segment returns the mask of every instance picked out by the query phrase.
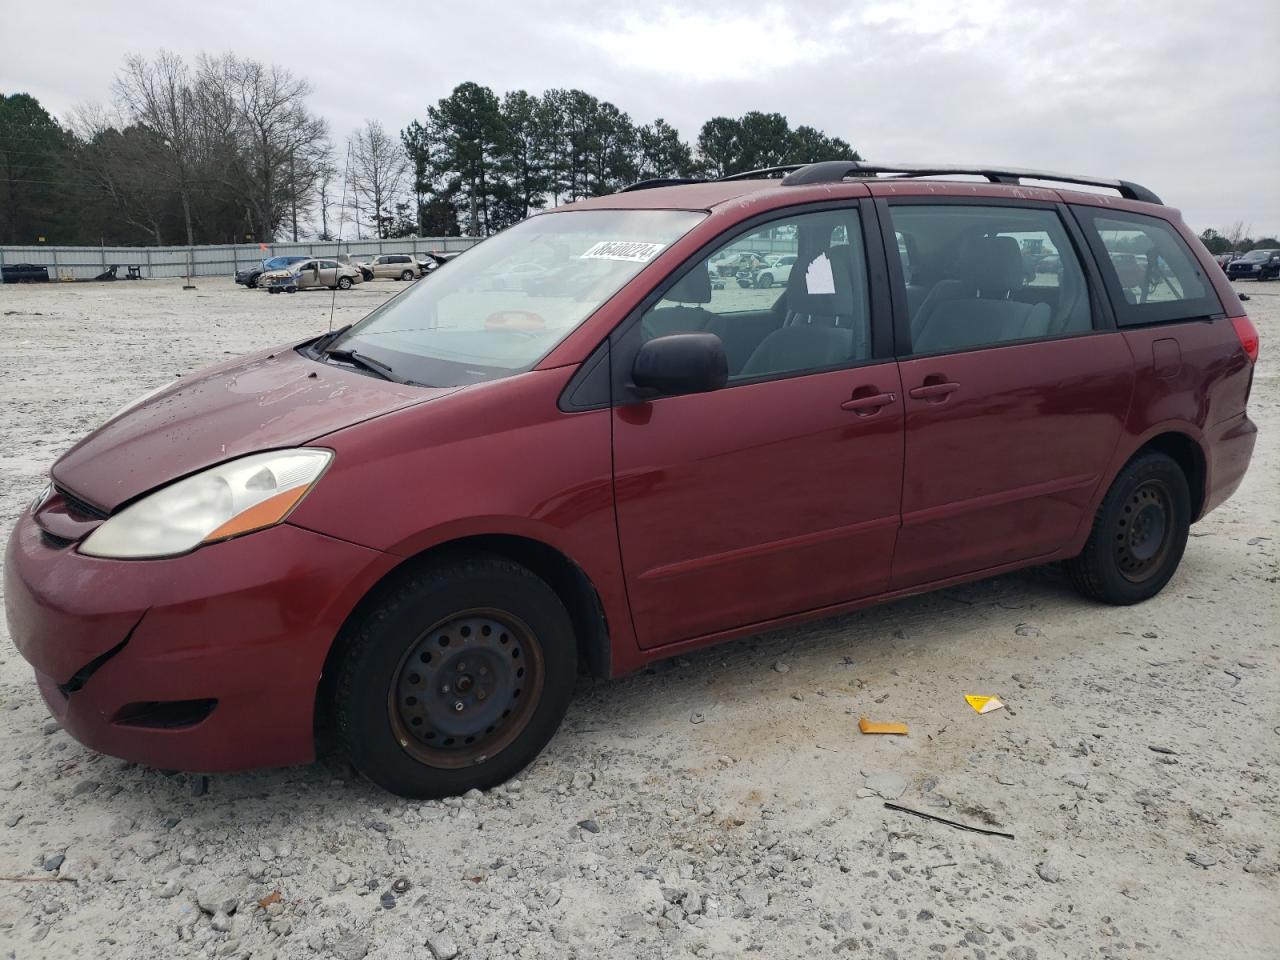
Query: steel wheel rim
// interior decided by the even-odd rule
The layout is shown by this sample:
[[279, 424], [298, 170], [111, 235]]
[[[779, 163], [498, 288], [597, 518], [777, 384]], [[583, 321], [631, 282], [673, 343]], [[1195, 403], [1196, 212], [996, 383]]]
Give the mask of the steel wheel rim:
[[544, 656], [535, 635], [523, 620], [505, 611], [490, 608], [461, 611], [440, 620], [415, 638], [395, 671], [388, 693], [388, 713], [393, 731], [402, 748], [422, 764], [442, 768], [460, 768], [482, 763], [510, 745], [527, 726], [541, 694], [545, 676]]
[[1131, 582], [1138, 583], [1147, 579], [1161, 567], [1170, 547], [1174, 525], [1171, 499], [1164, 484], [1158, 481], [1147, 481], [1137, 487], [1126, 501], [1119, 517], [1113, 542], [1116, 562], [1121, 575]]

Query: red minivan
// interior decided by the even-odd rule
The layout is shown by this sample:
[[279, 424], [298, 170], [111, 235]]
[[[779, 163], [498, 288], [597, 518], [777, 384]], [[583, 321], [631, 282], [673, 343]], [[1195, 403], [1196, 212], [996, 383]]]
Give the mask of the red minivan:
[[[1177, 213], [1140, 185], [1026, 171], [896, 166], [831, 161], [705, 182], [653, 181], [534, 216], [483, 243], [349, 327], [183, 378], [121, 411], [55, 462], [50, 485], [16, 523], [5, 560], [8, 627], [56, 718], [86, 746], [153, 766], [207, 772], [310, 761], [321, 724], [369, 779], [404, 796], [432, 797], [496, 785], [516, 773], [546, 745], [565, 713], [578, 668], [611, 677], [708, 643], [1030, 565], [1062, 560], [1084, 593], [1105, 603], [1132, 604], [1157, 594], [1178, 567], [1191, 525], [1235, 491], [1249, 462], [1257, 429], [1245, 413], [1259, 340], [1229, 283]], [[784, 281], [725, 283], [708, 268], [740, 251], [788, 268]], [[1110, 187], [1119, 197], [1023, 182]]]

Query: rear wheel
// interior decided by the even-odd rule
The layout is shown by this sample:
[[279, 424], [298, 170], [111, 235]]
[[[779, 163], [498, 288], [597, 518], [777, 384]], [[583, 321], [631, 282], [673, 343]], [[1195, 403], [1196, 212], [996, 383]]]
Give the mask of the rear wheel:
[[350, 277], [344, 276], [339, 278], [337, 285], [339, 289], [348, 290], [352, 287], [352, 281]]
[[763, 273], [757, 278], [756, 285], [757, 288], [768, 288], [772, 286], [774, 281], [773, 275], [770, 273]]
[[1175, 573], [1185, 549], [1190, 523], [1190, 495], [1187, 479], [1180, 466], [1167, 455], [1153, 451], [1138, 455], [1121, 471], [1098, 509], [1091, 534], [1082, 553], [1066, 565], [1076, 587], [1085, 595], [1102, 602], [1124, 605], [1140, 602], [1157, 594]]
[[526, 568], [499, 557], [473, 556], [408, 574], [345, 632], [333, 678], [332, 709], [338, 741], [351, 762], [374, 783], [406, 797], [432, 798], [492, 787], [510, 778], [537, 756], [558, 727], [568, 707], [576, 671], [576, 649], [570, 617], [552, 588]]
[[399, 278], [403, 281], [410, 281], [414, 279], [414, 273], [410, 270], [403, 270]]

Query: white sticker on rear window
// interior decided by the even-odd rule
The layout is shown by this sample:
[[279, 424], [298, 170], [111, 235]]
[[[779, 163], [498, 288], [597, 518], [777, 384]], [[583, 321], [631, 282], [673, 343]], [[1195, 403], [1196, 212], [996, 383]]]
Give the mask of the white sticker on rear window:
[[649, 262], [664, 248], [666, 244], [657, 243], [622, 241], [603, 241], [595, 245], [581, 255], [581, 259], [596, 259], [631, 262]]

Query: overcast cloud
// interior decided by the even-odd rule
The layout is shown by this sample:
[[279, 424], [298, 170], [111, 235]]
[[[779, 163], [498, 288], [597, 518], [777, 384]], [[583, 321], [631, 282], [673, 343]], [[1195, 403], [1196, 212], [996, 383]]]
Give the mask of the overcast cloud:
[[1196, 230], [1244, 221], [1256, 236], [1280, 232], [1280, 1], [1256, 0], [1242, 20], [1221, 2], [1130, 3], [1117, 0], [915, 0], [909, 2], [670, 3], [627, 12], [625, 6], [575, 0], [412, 4], [342, 3], [132, 3], [118, 5], [61, 0], [56, 4], [6, 4], [0, 38], [0, 92], [30, 92], [61, 118], [83, 101], [110, 101], [111, 79], [126, 53], [231, 51], [284, 65], [314, 82], [313, 108], [328, 118], [338, 143], [367, 116], [398, 130], [460, 82], [471, 80], [502, 90], [576, 86], [615, 103], [640, 123], [662, 116], [693, 141], [703, 119], [753, 110], [776, 111], [846, 139], [871, 160], [995, 163], [1125, 178], [1145, 184], [1181, 210]]

